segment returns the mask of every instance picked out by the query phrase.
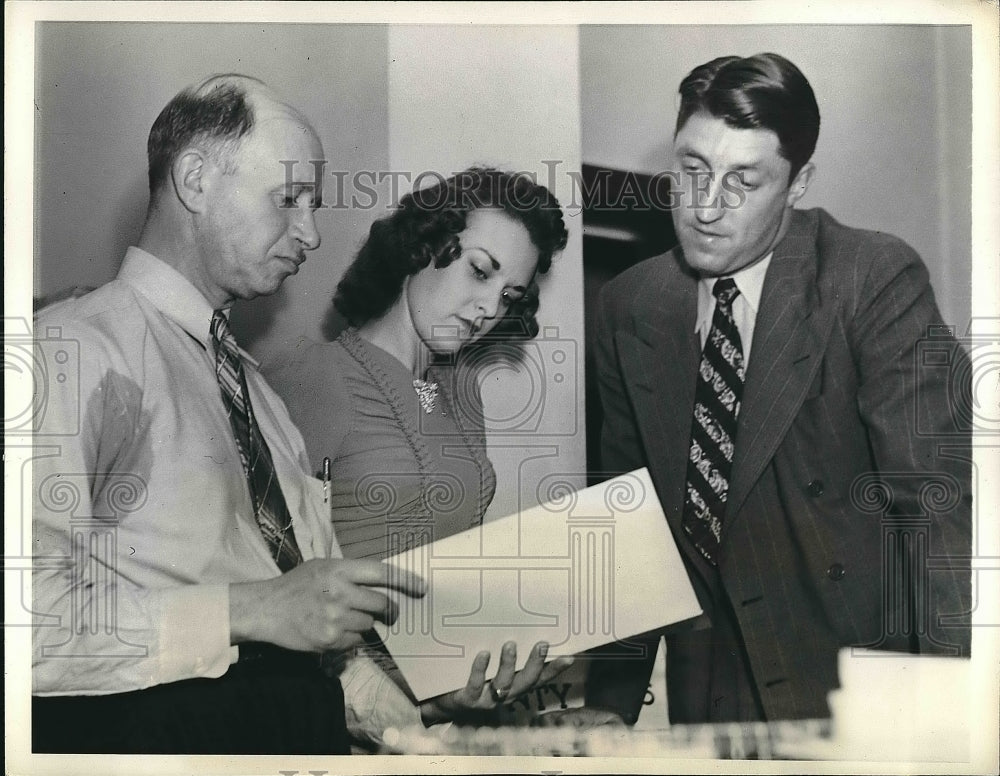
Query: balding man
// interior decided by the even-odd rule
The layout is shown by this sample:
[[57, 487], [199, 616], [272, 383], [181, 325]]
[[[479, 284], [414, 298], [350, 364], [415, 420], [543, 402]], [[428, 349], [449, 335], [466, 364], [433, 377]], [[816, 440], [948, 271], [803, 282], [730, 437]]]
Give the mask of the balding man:
[[282, 404], [229, 331], [228, 312], [234, 301], [274, 293], [321, 242], [313, 216], [322, 196], [312, 161], [324, 159], [320, 140], [305, 118], [257, 80], [223, 75], [177, 94], [156, 119], [148, 140], [150, 204], [138, 245], [128, 249], [116, 280], [81, 298], [64, 301], [40, 312], [36, 328], [80, 343], [79, 389], [72, 402], [53, 395], [44, 408], [46, 426], [60, 433], [34, 463], [34, 552], [45, 559], [32, 576], [37, 622], [33, 647], [33, 747], [34, 751], [339, 753], [348, 751], [342, 685], [320, 669], [319, 653], [354, 648], [376, 620], [392, 621], [395, 605], [370, 586], [392, 585], [409, 594], [422, 594], [422, 581], [401, 574], [391, 580], [383, 563], [340, 559], [318, 482], [306, 475], [305, 445]]

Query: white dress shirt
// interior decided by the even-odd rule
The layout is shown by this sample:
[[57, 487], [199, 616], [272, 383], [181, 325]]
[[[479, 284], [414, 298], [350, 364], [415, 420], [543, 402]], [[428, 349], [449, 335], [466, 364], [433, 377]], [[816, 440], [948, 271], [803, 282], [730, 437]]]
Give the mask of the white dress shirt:
[[756, 317], [760, 302], [765, 276], [772, 257], [772, 252], [761, 260], [731, 275], [699, 279], [698, 288], [697, 317], [695, 330], [698, 334], [703, 348], [710, 331], [716, 303], [712, 290], [717, 281], [727, 277], [732, 278], [740, 292], [732, 302], [733, 317], [740, 334], [744, 361], [744, 371], [748, 367], [753, 338]]
[[[271, 578], [280, 574], [257, 524], [234, 435], [220, 395], [209, 328], [213, 311], [207, 300], [178, 271], [142, 250], [130, 248], [114, 281], [82, 297], [60, 302], [38, 313], [35, 338], [61, 338], [72, 358], [67, 362], [70, 390], [53, 390], [41, 398], [42, 427], [33, 464], [34, 554], [40, 557], [33, 574], [33, 694], [74, 695], [119, 693], [190, 678], [222, 676], [239, 653], [230, 643], [229, 584]], [[305, 446], [281, 399], [266, 383], [250, 355], [243, 353], [247, 386], [262, 435], [267, 440], [303, 558], [341, 557], [319, 481], [309, 475]], [[379, 693], [392, 693], [393, 687], [375, 667], [355, 659], [342, 677], [350, 722], [375, 721]], [[392, 704], [412, 722], [420, 719], [418, 710]], [[38, 357], [50, 358], [53, 348], [42, 344]]]

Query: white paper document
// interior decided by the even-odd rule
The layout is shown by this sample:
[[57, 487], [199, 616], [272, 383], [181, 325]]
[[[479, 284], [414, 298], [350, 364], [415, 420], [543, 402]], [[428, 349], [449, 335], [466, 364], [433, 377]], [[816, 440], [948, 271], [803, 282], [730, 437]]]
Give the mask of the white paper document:
[[[465, 686], [473, 659], [481, 649], [492, 654], [487, 676], [494, 675], [504, 641], [518, 642], [518, 669], [524, 664], [533, 645], [540, 640], [550, 643], [549, 658], [576, 653], [700, 615], [700, 608], [646, 469], [640, 469], [584, 490], [554, 489], [552, 500], [482, 526], [393, 555], [385, 562], [417, 573], [428, 582], [428, 594], [421, 600], [396, 595], [401, 615], [392, 627], [378, 626], [378, 631], [420, 701]], [[401, 526], [395, 540], [404, 548], [420, 542], [421, 526]]]

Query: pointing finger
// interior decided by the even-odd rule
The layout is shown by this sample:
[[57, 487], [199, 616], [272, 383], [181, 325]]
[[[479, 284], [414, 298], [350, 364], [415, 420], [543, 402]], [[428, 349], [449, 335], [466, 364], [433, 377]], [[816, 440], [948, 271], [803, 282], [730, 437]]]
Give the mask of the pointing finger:
[[421, 597], [426, 594], [426, 584], [420, 576], [411, 571], [379, 561], [351, 559], [343, 559], [332, 562], [337, 564], [336, 568], [343, 576], [354, 584], [375, 587], [383, 587], [401, 592], [412, 597]]

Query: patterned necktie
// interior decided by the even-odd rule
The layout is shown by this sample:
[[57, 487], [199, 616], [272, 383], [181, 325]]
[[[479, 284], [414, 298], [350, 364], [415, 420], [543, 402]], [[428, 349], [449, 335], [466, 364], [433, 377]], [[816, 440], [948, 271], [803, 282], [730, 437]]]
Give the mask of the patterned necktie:
[[234, 433], [248, 484], [257, 522], [274, 559], [282, 572], [288, 571], [303, 560], [296, 542], [289, 512], [274, 470], [271, 454], [258, 426], [249, 397], [242, 360], [226, 316], [218, 309], [213, 315], [210, 329], [216, 354], [216, 373], [222, 396]]
[[686, 497], [682, 525], [692, 542], [710, 563], [717, 566], [717, 557], [730, 480], [738, 418], [744, 382], [744, 362], [741, 339], [732, 314], [732, 302], [740, 292], [731, 278], [717, 280], [713, 288], [716, 304], [711, 328], [703, 349], [696, 389], [687, 477]]

